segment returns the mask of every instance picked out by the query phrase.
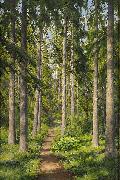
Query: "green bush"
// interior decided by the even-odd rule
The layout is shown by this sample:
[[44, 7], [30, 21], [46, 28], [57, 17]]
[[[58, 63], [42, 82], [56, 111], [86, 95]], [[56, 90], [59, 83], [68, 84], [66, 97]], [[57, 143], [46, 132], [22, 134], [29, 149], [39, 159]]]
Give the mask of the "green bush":
[[[105, 158], [104, 149], [105, 151], [105, 142], [104, 138], [101, 138], [100, 141], [100, 146], [95, 148], [91, 145], [92, 137], [91, 135], [84, 134], [86, 135], [82, 134], [81, 135], [76, 137], [67, 136], [66, 133], [64, 137], [62, 137], [58, 136], [54, 142], [52, 146], [52, 150], [56, 155], [60, 156], [62, 161], [63, 161], [64, 167], [66, 169], [72, 172], [76, 177], [76, 179], [96, 180], [103, 179], [112, 179], [115, 175], [115, 170], [114, 165], [116, 168], [116, 163], [112, 163], [116, 161], [115, 160], [111, 160], [113, 161], [111, 162]], [[112, 170], [111, 168], [112, 166]]]

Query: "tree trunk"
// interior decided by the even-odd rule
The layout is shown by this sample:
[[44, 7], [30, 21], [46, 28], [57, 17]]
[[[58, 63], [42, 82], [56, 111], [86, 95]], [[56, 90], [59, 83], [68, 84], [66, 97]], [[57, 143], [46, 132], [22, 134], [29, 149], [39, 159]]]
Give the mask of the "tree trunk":
[[119, 102], [120, 98], [120, 1], [118, 0], [118, 110], [117, 125], [117, 155], [118, 161], [117, 165], [118, 163], [117, 168], [117, 175], [116, 179], [119, 179], [120, 171], [120, 100]]
[[95, 42], [94, 57], [94, 75], [93, 90], [93, 136], [92, 140], [93, 146], [98, 146], [99, 140], [99, 134], [98, 130], [99, 132], [98, 125], [98, 106], [97, 108], [98, 102], [98, 42], [97, 44], [98, 40], [98, 36], [97, 38], [98, 34], [98, 0], [95, 0]]
[[[33, 130], [33, 136], [35, 136], [40, 129], [41, 121], [41, 89], [39, 84], [36, 90], [35, 97], [34, 115]], [[42, 48], [41, 50], [42, 46], [42, 33], [40, 29], [40, 44], [38, 52], [38, 56], [37, 67], [37, 76], [38, 80], [41, 80], [42, 70]]]
[[39, 106], [38, 117], [38, 121], [37, 130], [39, 133], [41, 126], [41, 120], [42, 106], [42, 95], [40, 90], [39, 95]]
[[113, 43], [114, 25], [114, 14], [113, 1], [111, 0], [109, 0], [108, 5], [108, 20], [107, 37], [107, 76], [106, 93], [106, 156], [110, 157], [114, 157], [115, 153], [114, 130], [114, 102], [113, 85], [113, 51]]
[[[39, 80], [42, 80], [42, 44], [43, 34], [41, 29], [40, 31], [40, 46], [39, 53], [38, 68], [38, 74]], [[41, 127], [41, 119], [42, 105], [42, 97], [41, 86], [39, 89], [39, 105], [38, 118], [37, 131], [39, 131]]]
[[63, 46], [63, 57], [62, 72], [62, 125], [61, 129], [62, 135], [64, 135], [66, 120], [66, 50], [67, 36], [67, 20], [65, 15], [64, 17], [64, 31]]
[[[66, 119], [68, 119], [70, 117], [71, 113], [71, 90], [70, 77], [70, 73], [69, 73], [67, 74], [66, 75]], [[71, 118], [71, 120], [72, 120], [72, 119]], [[66, 123], [67, 123], [67, 122], [66, 121]]]
[[[27, 121], [27, 89], [26, 74], [27, 62], [22, 60], [22, 62], [20, 64], [20, 150], [22, 151], [26, 151], [27, 149], [27, 130], [28, 126]], [[22, 0], [22, 21], [21, 28], [22, 38], [21, 47], [23, 51], [27, 51], [27, 38], [26, 40], [27, 34], [27, 7], [26, 0]]]
[[[12, 60], [13, 61], [12, 63], [12, 67], [10, 69], [10, 75], [9, 90], [9, 131], [8, 140], [8, 144], [15, 144], [16, 136], [15, 121], [15, 71], [14, 73], [15, 65], [15, 55]], [[14, 44], [16, 42], [15, 31], [15, 7], [16, 3], [15, 0], [11, 0], [10, 4], [11, 6], [11, 30], [12, 40]]]
[[36, 89], [35, 96], [35, 100], [34, 113], [34, 118], [33, 125], [33, 129], [32, 133], [33, 137], [37, 134], [37, 130], [38, 120], [39, 106], [39, 91], [40, 90]]
[[73, 43], [74, 39], [73, 35], [74, 37], [73, 32], [73, 25], [72, 23], [71, 32], [71, 40], [72, 38], [71, 47], [71, 72], [70, 76], [71, 82], [71, 116], [73, 119], [74, 115], [74, 111], [75, 107], [74, 102], [74, 48], [73, 50], [74, 46]]

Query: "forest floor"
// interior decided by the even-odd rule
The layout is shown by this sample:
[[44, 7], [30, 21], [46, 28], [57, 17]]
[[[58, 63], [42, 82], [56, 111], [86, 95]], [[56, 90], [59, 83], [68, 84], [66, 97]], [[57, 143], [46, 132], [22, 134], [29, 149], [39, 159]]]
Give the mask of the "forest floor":
[[48, 135], [43, 144], [43, 147], [42, 147], [40, 159], [41, 159], [40, 170], [40, 172], [37, 179], [40, 180], [72, 180], [73, 178], [72, 174], [68, 172], [65, 170], [64, 169], [61, 163], [59, 162], [58, 157], [55, 156], [51, 151], [51, 146], [55, 136], [54, 131], [54, 129], [50, 129], [48, 133]]

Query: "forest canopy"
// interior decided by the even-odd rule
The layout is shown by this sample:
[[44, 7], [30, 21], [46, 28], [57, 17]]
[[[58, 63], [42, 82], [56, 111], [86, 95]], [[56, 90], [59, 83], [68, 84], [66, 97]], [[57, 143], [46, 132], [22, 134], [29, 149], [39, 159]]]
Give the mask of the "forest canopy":
[[[0, 99], [1, 111], [0, 115], [1, 123], [1, 160], [0, 165], [2, 170], [0, 175], [2, 179], [11, 179], [12, 175], [16, 179], [26, 178], [30, 179], [37, 176], [36, 171], [39, 166], [39, 150], [52, 127], [54, 130], [55, 137], [50, 150], [57, 156], [62, 157], [62, 161], [65, 169], [71, 171], [74, 175], [76, 179], [119, 179], [120, 171], [119, 136], [120, 138], [120, 0], [113, 0], [43, 0], [1, 0], [1, 35], [0, 39], [1, 43], [0, 48], [1, 55], [0, 66], [1, 83], [0, 90]], [[19, 172], [23, 170], [23, 175]], [[14, 165], [15, 169], [11, 170]]]

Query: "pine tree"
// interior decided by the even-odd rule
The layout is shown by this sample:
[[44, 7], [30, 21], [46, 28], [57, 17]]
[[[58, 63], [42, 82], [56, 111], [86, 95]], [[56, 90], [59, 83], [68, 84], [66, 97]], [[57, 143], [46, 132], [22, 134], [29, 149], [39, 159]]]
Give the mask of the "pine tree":
[[[20, 64], [20, 151], [26, 151], [27, 149], [27, 131], [28, 127], [26, 126], [28, 126], [27, 121], [27, 85], [26, 74], [27, 62], [24, 60], [22, 60]], [[26, 53], [27, 49], [27, 2], [26, 0], [22, 0], [22, 17], [21, 22], [22, 20], [21, 29], [22, 39], [21, 43], [21, 47], [23, 52], [25, 51]]]
[[113, 0], [109, 0], [108, 5], [108, 19], [107, 36], [107, 76], [106, 93], [106, 155], [109, 157], [114, 157], [115, 155], [115, 146], [114, 129], [114, 99], [113, 82], [113, 73], [114, 69], [113, 60], [113, 43], [114, 25], [114, 9]]
[[66, 123], [66, 50], [67, 36], [67, 19], [65, 13], [64, 15], [64, 30], [63, 45], [63, 57], [62, 72], [62, 128], [61, 126], [62, 135], [64, 134]]
[[[8, 144], [15, 144], [16, 136], [15, 120], [15, 54], [14, 57], [12, 59], [12, 67], [10, 69], [10, 75], [9, 90], [9, 131], [8, 140]], [[12, 41], [15, 45], [16, 41], [15, 23], [16, 20], [15, 15], [15, 10], [16, 2], [15, 0], [11, 0], [10, 4], [11, 6], [11, 31]]]
[[94, 55], [94, 75], [93, 90], [93, 138], [92, 140], [93, 146], [98, 146], [99, 141], [99, 137], [98, 122], [98, 0], [95, 0], [95, 34], [94, 36], [95, 40], [94, 44], [95, 42]]

